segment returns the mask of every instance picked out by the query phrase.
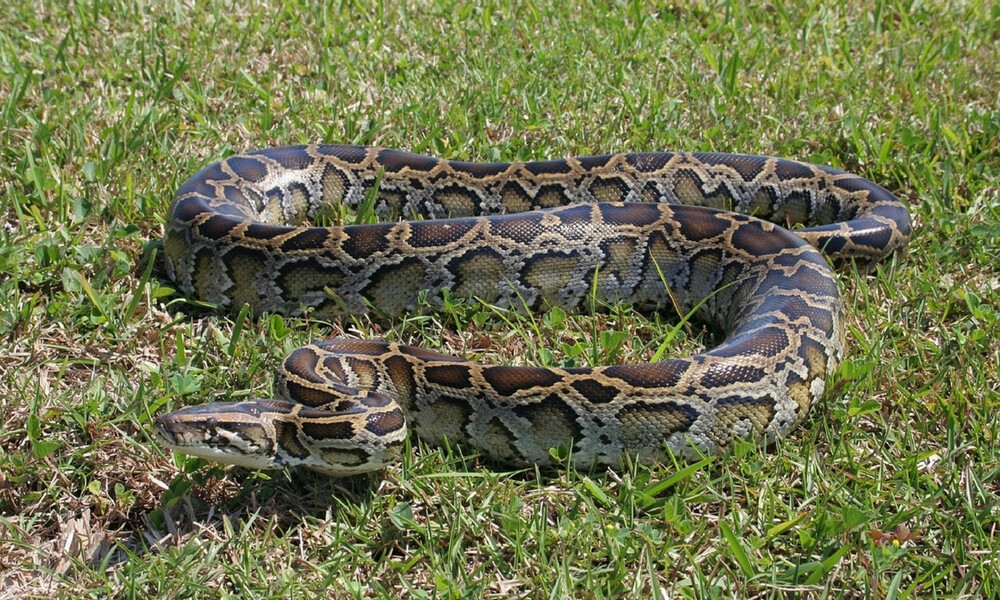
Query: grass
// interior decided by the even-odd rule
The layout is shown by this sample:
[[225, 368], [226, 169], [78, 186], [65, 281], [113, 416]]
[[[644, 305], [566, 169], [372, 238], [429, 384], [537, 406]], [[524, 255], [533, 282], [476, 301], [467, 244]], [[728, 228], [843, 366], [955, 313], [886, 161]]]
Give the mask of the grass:
[[[997, 428], [1000, 301], [1000, 7], [988, 1], [746, 3], [725, 1], [504, 3], [449, 2], [312, 4], [307, 2], [162, 3], [88, 0], [8, 4], [0, 20], [0, 597], [333, 597], [982, 598], [1000, 595], [997, 542], [1000, 465]], [[480, 359], [510, 363], [590, 364], [648, 359], [671, 326], [617, 308], [593, 318], [551, 314], [512, 327], [488, 309], [462, 304], [439, 314], [412, 316], [385, 330], [363, 319], [332, 323], [215, 314], [187, 304], [152, 272], [146, 249], [158, 238], [169, 198], [183, 180], [210, 161], [242, 149], [315, 141], [379, 144], [467, 160], [511, 160], [630, 150], [712, 150], [782, 155], [848, 168], [891, 188], [909, 203], [918, 227], [908, 253], [870, 273], [840, 272], [849, 323], [849, 351], [836, 391], [791, 438], [768, 452], [742, 446], [721, 459], [688, 465], [638, 465], [617, 473], [504, 473], [454, 449], [427, 448], [414, 440], [402, 465], [377, 476], [336, 482], [307, 472], [255, 473], [165, 454], [150, 438], [151, 417], [182, 404], [269, 394], [272, 369], [288, 351], [306, 341], [341, 334], [396, 338]], [[697, 327], [677, 342], [681, 352], [697, 343]]]

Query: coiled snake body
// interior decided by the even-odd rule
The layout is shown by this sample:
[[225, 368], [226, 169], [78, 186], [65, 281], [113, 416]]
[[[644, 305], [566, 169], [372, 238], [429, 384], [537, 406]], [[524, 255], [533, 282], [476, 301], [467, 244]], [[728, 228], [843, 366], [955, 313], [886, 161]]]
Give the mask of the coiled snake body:
[[[909, 214], [896, 197], [878, 185], [835, 169], [781, 159], [728, 154], [656, 153], [621, 154], [527, 163], [462, 163], [386, 149], [352, 146], [318, 145], [274, 148], [233, 157], [207, 167], [182, 186], [171, 207], [164, 242], [168, 274], [186, 294], [236, 310], [248, 302], [256, 312], [333, 316], [374, 311], [390, 318], [442, 297], [444, 291], [514, 309], [576, 308], [589, 301], [627, 301], [643, 309], [689, 311], [723, 331], [723, 343], [698, 355], [653, 363], [563, 369], [483, 365], [413, 347], [379, 341], [329, 340], [295, 350], [286, 360], [275, 385], [280, 399], [197, 405], [158, 418], [156, 436], [170, 448], [220, 461], [258, 468], [304, 465], [337, 476], [380, 469], [398, 453], [408, 426], [427, 442], [458, 444], [505, 463], [549, 465], [557, 449], [569, 450], [576, 464], [618, 466], [626, 455], [643, 460], [717, 453], [741, 438], [769, 442], [787, 433], [820, 398], [843, 353], [843, 309], [835, 277], [817, 247], [835, 260], [875, 261], [905, 246], [910, 234]], [[410, 220], [356, 226], [308, 227], [301, 224], [341, 207], [371, 207], [381, 218]], [[794, 234], [774, 223], [801, 226]]]

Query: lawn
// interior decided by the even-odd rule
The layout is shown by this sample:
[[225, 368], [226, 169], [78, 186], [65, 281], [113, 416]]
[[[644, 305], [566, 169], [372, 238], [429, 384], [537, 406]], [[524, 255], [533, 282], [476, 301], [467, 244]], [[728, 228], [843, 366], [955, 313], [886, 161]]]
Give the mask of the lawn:
[[[298, 597], [531, 598], [982, 598], [1000, 596], [1000, 445], [997, 432], [1000, 388], [1000, 6], [988, 0], [764, 3], [727, 1], [466, 3], [144, 2], [9, 2], [0, 17], [0, 598]], [[151, 419], [180, 405], [270, 395], [273, 370], [290, 350], [306, 342], [339, 335], [400, 340], [483, 361], [510, 364], [584, 365], [647, 361], [675, 324], [619, 306], [585, 316], [547, 313], [512, 322], [470, 301], [384, 325], [359, 317], [336, 322], [220, 313], [180, 297], [160, 274], [157, 249], [168, 204], [181, 182], [214, 159], [260, 147], [313, 141], [381, 145], [462, 160], [526, 160], [622, 151], [705, 150], [785, 156], [845, 168], [884, 185], [908, 203], [916, 226], [908, 251], [870, 271], [838, 270], [848, 316], [848, 352], [834, 388], [803, 427], [772, 449], [739, 446], [720, 458], [693, 463], [634, 465], [611, 473], [505, 471], [457, 448], [435, 448], [412, 439], [402, 464], [372, 476], [335, 480], [307, 471], [252, 472], [172, 455], [151, 439]], [[691, 352], [706, 340], [698, 326], [682, 328], [671, 352]]]

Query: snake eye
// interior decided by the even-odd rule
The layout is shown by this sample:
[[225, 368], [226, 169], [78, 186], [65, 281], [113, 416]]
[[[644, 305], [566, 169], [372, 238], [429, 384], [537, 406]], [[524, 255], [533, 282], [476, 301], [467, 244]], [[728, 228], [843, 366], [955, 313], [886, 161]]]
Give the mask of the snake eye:
[[214, 417], [209, 417], [205, 422], [205, 428], [208, 434], [209, 439], [219, 441], [221, 437], [218, 432], [218, 419]]

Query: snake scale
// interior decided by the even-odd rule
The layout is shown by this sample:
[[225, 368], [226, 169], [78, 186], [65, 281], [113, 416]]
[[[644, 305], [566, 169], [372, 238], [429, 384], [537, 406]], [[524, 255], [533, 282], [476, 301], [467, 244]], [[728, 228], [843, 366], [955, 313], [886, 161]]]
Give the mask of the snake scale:
[[[577, 309], [594, 302], [626, 301], [643, 310], [688, 312], [722, 332], [721, 345], [692, 356], [652, 363], [570, 368], [484, 365], [394, 342], [332, 339], [299, 348], [286, 359], [275, 384], [277, 399], [194, 405], [157, 418], [155, 435], [169, 448], [223, 462], [261, 469], [303, 465], [338, 477], [380, 469], [397, 457], [409, 428], [430, 444], [456, 444], [502, 463], [551, 465], [568, 450], [575, 464], [620, 466], [625, 458], [648, 460], [718, 454], [738, 440], [772, 441], [788, 433], [821, 397], [843, 354], [843, 305], [829, 262], [874, 262], [904, 247], [910, 236], [910, 215], [893, 193], [863, 178], [828, 167], [776, 158], [716, 153], [634, 153], [515, 163], [466, 163], [381, 148], [342, 145], [275, 147], [232, 157], [204, 168], [177, 191], [165, 227], [166, 270], [184, 294], [236, 311], [248, 303], [254, 312], [333, 317], [370, 312], [390, 319], [451, 294], [514, 310]], [[383, 223], [322, 227], [304, 225], [344, 208], [359, 210], [367, 205]]]

